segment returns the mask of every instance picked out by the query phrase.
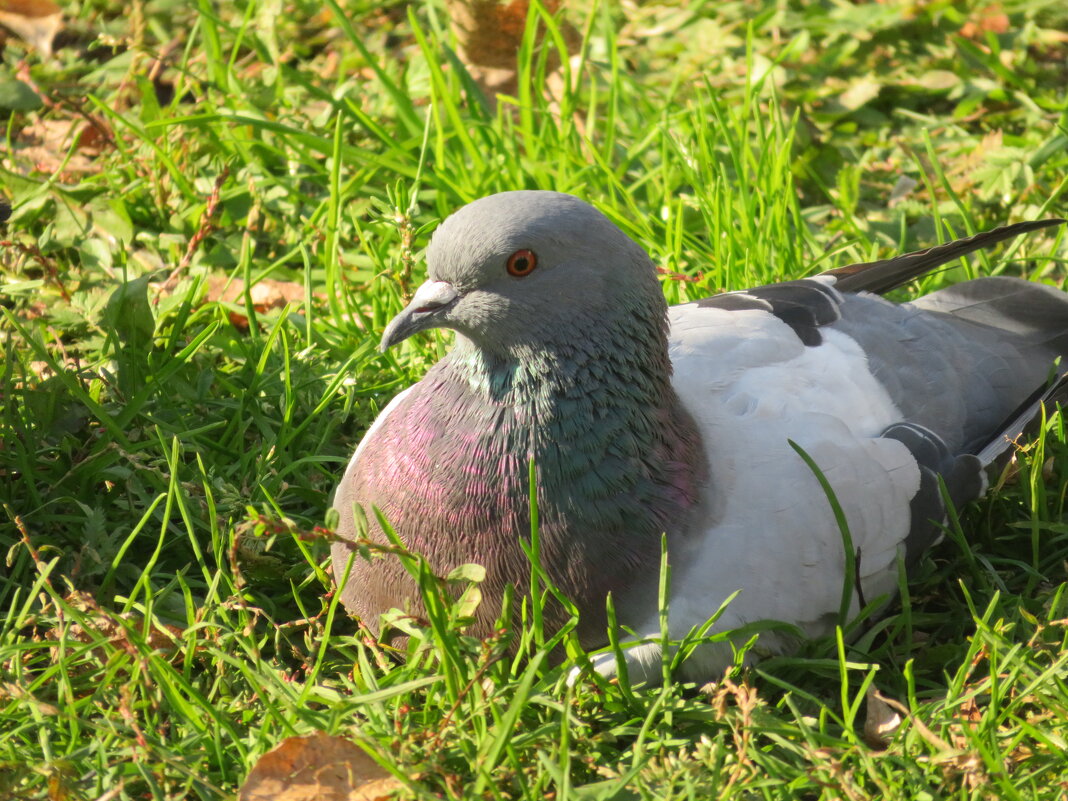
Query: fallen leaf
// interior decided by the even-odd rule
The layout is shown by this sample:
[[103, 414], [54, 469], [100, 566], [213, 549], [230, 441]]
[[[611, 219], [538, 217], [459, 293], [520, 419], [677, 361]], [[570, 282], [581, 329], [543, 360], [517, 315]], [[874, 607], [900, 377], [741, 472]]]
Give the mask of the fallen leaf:
[[975, 40], [985, 39], [986, 33], [1003, 34], [1009, 30], [1010, 22], [1000, 3], [992, 3], [975, 11], [970, 18], [960, 29], [960, 36]]
[[85, 121], [68, 118], [55, 119], [40, 119], [22, 128], [16, 140], [16, 146], [3, 161], [4, 165], [17, 171], [17, 164], [30, 164], [35, 171], [47, 175], [53, 175], [62, 170], [58, 177], [63, 180], [95, 171], [98, 167], [95, 158], [101, 151], [99, 144], [101, 136]]
[[[528, 14], [529, 0], [511, 0], [507, 2], [496, 0], [445, 0], [451, 25], [457, 38], [459, 54], [469, 73], [493, 105], [498, 94], [515, 95], [517, 91], [517, 55], [523, 39]], [[560, 33], [569, 52], [575, 52], [580, 38], [577, 30], [565, 21], [559, 21]], [[559, 69], [561, 54], [553, 48], [547, 65], [550, 80]], [[551, 14], [556, 14], [561, 5], [560, 0], [543, 0], [543, 6]], [[562, 87], [550, 86], [550, 90], [557, 98]], [[538, 43], [544, 41], [544, 25], [540, 29]]]
[[964, 732], [964, 728], [974, 731], [977, 725], [982, 720], [982, 712], [974, 698], [967, 698], [958, 708], [956, 716], [957, 725], [950, 726], [950, 739], [955, 748], [963, 751], [969, 748], [969, 739]]
[[982, 711], [973, 697], [965, 700], [959, 707], [959, 717], [966, 721], [972, 727], [982, 720]]
[[0, 0], [0, 23], [31, 45], [46, 58], [51, 56], [53, 39], [62, 26], [62, 9], [50, 0]]
[[[271, 309], [281, 308], [290, 303], [303, 303], [305, 296], [304, 286], [295, 282], [282, 281], [271, 279], [263, 279], [254, 284], [248, 292], [254, 310], [258, 313], [263, 313]], [[208, 291], [205, 299], [209, 302], [219, 302], [243, 306], [244, 302], [245, 285], [242, 279], [229, 279], [224, 276], [212, 276], [208, 281]], [[229, 314], [231, 324], [244, 331], [249, 328], [248, 316], [239, 309], [230, 309]]]
[[348, 739], [319, 732], [308, 736], [287, 738], [273, 750], [263, 755], [251, 771], [239, 791], [239, 801], [379, 801], [405, 785], [380, 766], [360, 747]]
[[449, 0], [446, 4], [450, 14], [450, 21], [457, 36], [465, 63], [472, 65], [514, 70], [516, 66], [516, 57], [524, 32], [528, 11], [528, 1], [519, 0], [503, 3], [496, 0]]
[[869, 685], [866, 695], [866, 714], [862, 738], [871, 748], [885, 749], [902, 722], [901, 714], [890, 706], [880, 695], [873, 685]]

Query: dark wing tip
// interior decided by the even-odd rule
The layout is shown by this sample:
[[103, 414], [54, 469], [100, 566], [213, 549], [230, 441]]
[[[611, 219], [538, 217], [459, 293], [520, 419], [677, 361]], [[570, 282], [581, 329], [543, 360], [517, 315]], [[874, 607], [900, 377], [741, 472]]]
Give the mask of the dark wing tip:
[[1003, 226], [951, 242], [884, 260], [853, 264], [827, 271], [820, 274], [835, 277], [835, 289], [846, 292], [866, 291], [882, 294], [898, 287], [936, 268], [963, 256], [1026, 233], [1048, 227], [1064, 224], [1066, 220], [1062, 218], [1049, 218], [1042, 220], [1021, 222]]

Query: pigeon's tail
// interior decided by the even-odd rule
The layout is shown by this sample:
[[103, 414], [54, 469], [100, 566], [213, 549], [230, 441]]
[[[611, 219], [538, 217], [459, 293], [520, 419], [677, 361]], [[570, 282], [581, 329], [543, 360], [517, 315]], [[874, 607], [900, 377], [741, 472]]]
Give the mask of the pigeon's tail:
[[976, 455], [986, 469], [989, 477], [995, 482], [1021, 443], [1025, 442], [1035, 434], [1044, 417], [1060, 407], [1068, 407], [1068, 369], [1061, 365], [1062, 372], [1048, 385], [1037, 391], [1023, 403], [1005, 423], [1001, 430]]
[[883, 260], [854, 264], [827, 271], [822, 275], [835, 277], [835, 289], [846, 292], [859, 292], [864, 291], [881, 294], [891, 291], [928, 272], [965, 255], [1032, 231], [1065, 223], [1064, 219], [1053, 218], [1044, 220], [1023, 222], [1004, 226], [945, 244]]

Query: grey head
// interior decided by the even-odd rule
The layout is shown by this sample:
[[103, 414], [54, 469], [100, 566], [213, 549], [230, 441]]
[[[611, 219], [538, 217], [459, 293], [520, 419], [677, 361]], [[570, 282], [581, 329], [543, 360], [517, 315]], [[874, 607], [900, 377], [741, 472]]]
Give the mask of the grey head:
[[446, 219], [434, 234], [427, 253], [429, 280], [418, 289], [410, 304], [387, 327], [380, 342], [383, 350], [418, 332], [439, 326], [453, 329], [486, 351], [513, 356], [529, 347], [541, 345], [573, 327], [576, 321], [595, 327], [598, 319], [637, 307], [664, 306], [655, 271], [646, 253], [598, 210], [574, 196], [550, 191], [513, 191], [493, 195], [471, 202]]

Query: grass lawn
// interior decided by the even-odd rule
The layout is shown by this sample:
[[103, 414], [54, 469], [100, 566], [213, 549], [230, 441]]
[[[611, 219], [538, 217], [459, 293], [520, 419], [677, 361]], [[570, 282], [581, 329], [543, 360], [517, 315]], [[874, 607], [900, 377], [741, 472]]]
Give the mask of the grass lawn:
[[[1061, 0], [826, 2], [573, 3], [571, 38], [535, 7], [520, 49], [514, 94], [489, 103], [462, 65], [448, 10], [441, 2], [71, 0], [53, 56], [43, 59], [12, 38], [0, 58], [0, 197], [12, 210], [0, 233], [0, 546], [0, 799], [232, 799], [257, 759], [288, 737], [319, 730], [357, 740], [394, 773], [397, 797], [519, 799], [1056, 799], [1068, 796], [1068, 522], [1068, 432], [1055, 414], [989, 498], [961, 512], [886, 616], [787, 657], [731, 671], [717, 687], [576, 684], [533, 643], [519, 660], [463, 634], [448, 607], [414, 637], [406, 660], [394, 659], [338, 607], [327, 568], [329, 496], [353, 447], [378, 411], [445, 351], [449, 336], [435, 331], [379, 355], [379, 332], [423, 276], [422, 252], [436, 223], [464, 203], [497, 190], [539, 188], [574, 192], [600, 206], [654, 256], [671, 302], [916, 249], [999, 224], [1068, 213], [1068, 9]], [[916, 293], [973, 275], [1006, 272], [1061, 286], [1068, 271], [1068, 236], [1052, 228], [917, 282]], [[873, 686], [908, 712], [879, 748], [864, 742], [865, 694]], [[561, 74], [548, 75], [566, 41], [573, 48]]]

